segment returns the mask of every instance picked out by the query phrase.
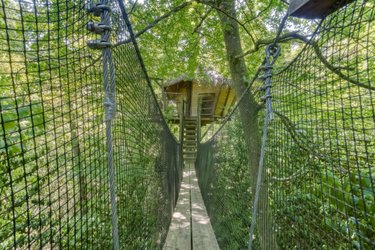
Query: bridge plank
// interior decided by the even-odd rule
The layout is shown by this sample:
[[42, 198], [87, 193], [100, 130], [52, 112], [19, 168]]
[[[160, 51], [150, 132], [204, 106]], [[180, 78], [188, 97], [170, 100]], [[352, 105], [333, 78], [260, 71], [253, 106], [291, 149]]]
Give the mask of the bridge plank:
[[204, 250], [208, 249], [213, 250], [218, 250], [220, 249], [215, 235], [208, 215], [204, 203], [199, 187], [198, 182], [195, 171], [193, 171], [191, 177], [191, 203], [192, 225], [192, 234], [193, 250]]
[[191, 250], [191, 226], [190, 195], [190, 169], [186, 168], [184, 171], [178, 200], [175, 209], [170, 227], [168, 233], [166, 241], [163, 248], [165, 250]]
[[208, 216], [200, 191], [195, 171], [193, 169], [194, 163], [187, 163], [184, 171], [184, 175], [180, 191], [179, 197], [167, 237], [166, 242], [163, 248], [165, 250], [192, 250], [190, 249], [199, 250], [216, 250], [220, 249], [219, 247]]

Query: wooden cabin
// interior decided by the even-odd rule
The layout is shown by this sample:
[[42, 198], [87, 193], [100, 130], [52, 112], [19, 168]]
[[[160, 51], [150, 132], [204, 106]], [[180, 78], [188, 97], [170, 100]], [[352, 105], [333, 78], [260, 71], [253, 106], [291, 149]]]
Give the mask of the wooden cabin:
[[[181, 110], [182, 101], [184, 101], [184, 116], [188, 118], [196, 118], [199, 112], [201, 116], [202, 126], [210, 123], [226, 116], [230, 110], [231, 107], [235, 104], [236, 98], [234, 90], [230, 86], [230, 81], [220, 77], [214, 79], [211, 77], [203, 79], [193, 79], [183, 76], [182, 77], [172, 80], [166, 83], [164, 90], [167, 98], [175, 104], [176, 111]], [[178, 117], [174, 117], [173, 121], [177, 123], [179, 122]], [[176, 115], [179, 112], [175, 112]]]

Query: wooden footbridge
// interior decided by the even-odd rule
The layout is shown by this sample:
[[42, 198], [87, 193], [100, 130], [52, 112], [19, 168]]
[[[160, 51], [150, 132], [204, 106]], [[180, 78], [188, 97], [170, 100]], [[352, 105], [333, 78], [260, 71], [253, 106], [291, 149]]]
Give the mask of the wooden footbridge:
[[181, 185], [179, 196], [173, 215], [172, 221], [168, 233], [165, 245], [163, 249], [168, 250], [177, 249], [181, 250], [196, 249], [204, 250], [208, 249], [212, 250], [219, 249], [219, 247], [206, 210], [199, 187], [194, 165], [196, 154], [197, 137], [196, 120], [194, 119], [187, 119], [185, 128], [183, 149], [184, 151], [184, 166], [183, 179]]
[[[81, 0], [71, 1], [1, 0], [0, 20], [0, 249], [156, 249], [173, 250], [260, 249], [375, 249], [375, 11], [375, 0], [205, 1], [144, 1]], [[245, 38], [247, 28], [258, 35], [252, 39]], [[177, 73], [187, 73], [173, 80], [161, 79]], [[298, 21], [297, 17], [323, 19], [311, 21]], [[228, 80], [213, 69], [231, 74]], [[279, 24], [274, 23], [282, 14], [286, 12]], [[172, 41], [179, 46], [162, 46]], [[149, 77], [146, 66], [150, 68], [154, 78]], [[139, 46], [136, 38], [144, 34]], [[141, 52], [148, 55], [145, 61]]]

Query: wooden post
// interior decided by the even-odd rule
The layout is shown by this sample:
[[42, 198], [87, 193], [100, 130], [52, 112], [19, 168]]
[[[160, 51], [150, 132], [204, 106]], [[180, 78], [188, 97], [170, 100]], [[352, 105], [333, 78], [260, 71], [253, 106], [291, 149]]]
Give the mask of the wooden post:
[[181, 102], [179, 114], [180, 121], [179, 136], [179, 141], [181, 146], [181, 150], [182, 148], [184, 137], [184, 114], [185, 104], [183, 99], [181, 99]]

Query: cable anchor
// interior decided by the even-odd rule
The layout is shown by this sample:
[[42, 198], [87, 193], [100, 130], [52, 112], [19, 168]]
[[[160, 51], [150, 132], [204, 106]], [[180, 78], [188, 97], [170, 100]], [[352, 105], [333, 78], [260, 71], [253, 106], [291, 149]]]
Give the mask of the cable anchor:
[[258, 91], [264, 91], [268, 88], [271, 88], [273, 86], [270, 84], [266, 84], [262, 85], [262, 86], [258, 88]]

